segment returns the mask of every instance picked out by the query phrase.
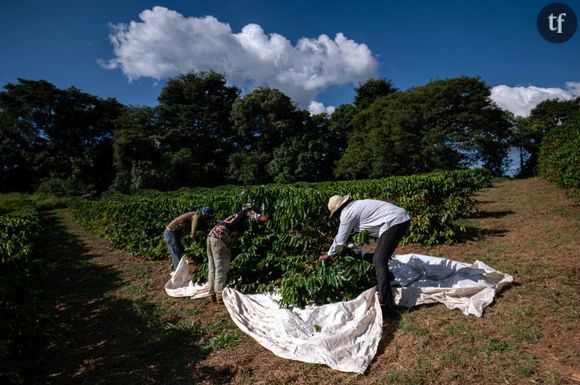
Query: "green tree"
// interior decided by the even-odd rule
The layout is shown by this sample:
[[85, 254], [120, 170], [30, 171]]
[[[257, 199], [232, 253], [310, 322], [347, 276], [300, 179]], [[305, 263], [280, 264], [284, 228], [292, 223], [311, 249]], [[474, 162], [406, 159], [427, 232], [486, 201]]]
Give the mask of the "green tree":
[[569, 194], [577, 201], [580, 202], [580, 115], [576, 118], [568, 117], [565, 123], [558, 125], [550, 130], [543, 138], [540, 149], [539, 160], [539, 170], [541, 175], [548, 180], [566, 189]]
[[251, 150], [241, 150], [233, 153], [229, 158], [229, 163], [228, 174], [235, 182], [247, 185], [265, 183], [273, 181], [268, 172], [267, 167], [272, 158], [272, 154], [266, 152]]
[[0, 93], [0, 131], [2, 139], [1, 164], [2, 191], [29, 191], [37, 187], [41, 178], [46, 176], [47, 171], [41, 159], [48, 157], [45, 151], [48, 146], [49, 138], [46, 133], [55, 124], [54, 120], [58, 95], [58, 91], [55, 86], [45, 81], [32, 81], [19, 78], [17, 84], [8, 83], [4, 87], [4, 91]]
[[112, 179], [112, 133], [113, 123], [121, 111], [121, 105], [114, 99], [101, 99], [72, 87], [63, 91], [48, 82], [19, 79], [17, 84], [7, 83], [0, 95], [0, 131], [2, 135], [1, 179], [4, 190], [29, 190], [37, 188], [42, 181], [47, 182], [57, 180], [67, 184], [78, 193], [101, 191], [107, 188]]
[[354, 104], [357, 109], [361, 110], [370, 106], [373, 102], [381, 97], [397, 92], [397, 89], [395, 88], [390, 80], [383, 78], [372, 78], [368, 80], [359, 84], [359, 85], [355, 90]]
[[516, 120], [516, 127], [512, 136], [513, 141], [517, 141], [520, 149], [529, 155], [527, 161], [523, 162], [521, 176], [536, 175], [540, 149], [542, 142], [544, 136], [552, 130], [560, 125], [565, 124], [580, 117], [580, 97], [572, 100], [547, 100], [540, 103], [532, 110], [530, 116], [526, 118], [520, 118]]
[[114, 163], [116, 174], [112, 187], [117, 191], [128, 192], [143, 188], [162, 189], [171, 184], [171, 180], [168, 176], [167, 163], [161, 148], [161, 140], [163, 136], [158, 123], [159, 117], [158, 108], [127, 106], [115, 124], [117, 128], [114, 132]]
[[274, 179], [268, 172], [268, 164], [272, 160], [274, 151], [287, 140], [302, 132], [305, 114], [292, 104], [290, 98], [278, 90], [270, 88], [257, 88], [234, 103], [231, 115], [234, 129], [239, 137], [239, 150], [229, 158], [229, 176], [234, 180], [246, 183], [260, 183], [270, 181]]
[[223, 75], [215, 72], [191, 72], [170, 80], [163, 89], [158, 99], [159, 128], [163, 135], [158, 136], [159, 148], [166, 156], [171, 166], [168, 171], [173, 183], [169, 187], [204, 185], [212, 185], [224, 183], [229, 155], [237, 146], [237, 139], [230, 120], [231, 109], [239, 94], [239, 89], [227, 85]]
[[332, 142], [333, 146], [332, 150], [335, 155], [333, 161], [340, 159], [346, 151], [349, 135], [353, 130], [353, 120], [357, 112], [356, 108], [350, 104], [343, 104], [337, 108], [329, 117], [329, 132], [330, 138], [328, 139]]
[[302, 111], [303, 115], [303, 125], [302, 132], [288, 138], [278, 147], [274, 150], [272, 160], [268, 163], [267, 170], [275, 182], [286, 183], [301, 181], [307, 181], [314, 182], [332, 179], [335, 161], [341, 156], [342, 141], [345, 141], [341, 136], [339, 131], [330, 124], [331, 119], [324, 114], [310, 116], [306, 111]]
[[478, 78], [461, 77], [453, 79], [435, 81], [423, 86], [381, 97], [368, 107], [358, 112], [353, 119], [353, 129], [349, 137], [348, 150], [338, 163], [335, 171], [336, 177], [351, 178], [377, 177], [425, 172], [442, 169], [452, 169], [480, 162], [494, 172], [500, 174], [508, 147], [508, 132], [509, 124], [504, 113], [491, 102], [489, 88]]
[[456, 162], [457, 166], [468, 166], [481, 163], [495, 174], [502, 174], [506, 155], [509, 148], [509, 133], [510, 123], [506, 114], [491, 101], [489, 88], [481, 79], [474, 77], [460, 77], [452, 79], [434, 81], [421, 88], [422, 94], [420, 98], [427, 109], [427, 131], [439, 131], [438, 135], [443, 141], [432, 143], [440, 149], [441, 158], [456, 155], [450, 163], [443, 164], [443, 168], [447, 168], [451, 163]]
[[509, 137], [510, 143], [518, 152], [519, 156], [519, 161], [520, 167], [518, 173], [519, 176], [529, 176], [531, 171], [527, 166], [529, 157], [529, 153], [525, 150], [529, 147], [530, 143], [529, 144], [532, 132], [532, 127], [530, 119], [519, 116], [515, 116], [507, 111], [511, 124]]

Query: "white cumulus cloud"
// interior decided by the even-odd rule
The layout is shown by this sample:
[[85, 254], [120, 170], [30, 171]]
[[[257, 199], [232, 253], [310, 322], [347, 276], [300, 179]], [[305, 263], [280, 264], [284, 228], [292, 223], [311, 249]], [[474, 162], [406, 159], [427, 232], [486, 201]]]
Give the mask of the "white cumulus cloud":
[[580, 82], [566, 82], [566, 87], [568, 91], [569, 92], [575, 97], [576, 97], [580, 96]]
[[316, 101], [311, 101], [308, 106], [308, 108], [307, 108], [311, 115], [315, 115], [323, 113], [331, 114], [336, 110], [335, 106], [324, 106], [324, 104], [320, 102]]
[[533, 86], [521, 87], [523, 86], [512, 87], [505, 85], [500, 85], [496, 86], [491, 89], [491, 99], [501, 108], [511, 112], [515, 115], [525, 117], [529, 116], [532, 110], [541, 102], [550, 99], [570, 100], [577, 96], [580, 96], [580, 83], [574, 82], [566, 82], [566, 89], [558, 88], [544, 88]]
[[238, 33], [232, 32], [230, 26], [211, 16], [201, 17], [186, 17], [175, 11], [159, 6], [139, 13], [139, 21], [112, 25], [110, 37], [115, 57], [101, 64], [107, 69], [119, 69], [131, 80], [148, 77], [158, 80], [169, 78], [190, 71], [217, 71], [225, 74], [229, 82], [239, 86], [268, 86], [281, 90], [302, 106], [307, 106], [319, 92], [331, 85], [340, 85], [364, 81], [376, 75], [378, 63], [370, 49], [364, 44], [355, 42], [338, 32], [333, 39], [324, 34], [314, 38], [300, 38], [294, 46], [286, 37], [276, 33], [267, 34], [258, 24], [248, 24]]

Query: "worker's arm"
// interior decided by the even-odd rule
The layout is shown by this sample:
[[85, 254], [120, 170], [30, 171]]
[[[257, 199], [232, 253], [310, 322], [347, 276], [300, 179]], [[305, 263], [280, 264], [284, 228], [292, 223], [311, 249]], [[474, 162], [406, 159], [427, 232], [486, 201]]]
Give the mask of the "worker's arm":
[[269, 220], [269, 219], [268, 215], [258, 213], [252, 210], [249, 210], [247, 213], [248, 218], [252, 221], [257, 222], [265, 222]]
[[167, 225], [167, 228], [171, 231], [176, 231], [177, 228], [184, 225], [183, 224], [184, 222], [191, 219], [192, 215], [196, 213], [196, 212], [191, 211], [193, 212], [189, 212], [185, 213], [174, 219]]
[[341, 221], [338, 232], [330, 248], [327, 253], [323, 253], [320, 259], [327, 259], [339, 253], [347, 243], [349, 237], [355, 225], [356, 220], [353, 218], [346, 218], [345, 221]]
[[199, 219], [199, 213], [196, 212], [192, 214], [191, 221], [191, 235], [192, 239], [194, 238], [196, 229]]

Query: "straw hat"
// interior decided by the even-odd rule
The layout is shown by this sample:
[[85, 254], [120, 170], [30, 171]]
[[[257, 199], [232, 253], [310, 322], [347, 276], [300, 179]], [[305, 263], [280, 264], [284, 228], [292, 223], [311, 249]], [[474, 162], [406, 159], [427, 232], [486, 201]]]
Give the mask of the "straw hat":
[[347, 203], [353, 199], [350, 195], [339, 196], [341, 195], [335, 195], [328, 199], [328, 209], [330, 212], [330, 216], [328, 217], [331, 217], [341, 208]]

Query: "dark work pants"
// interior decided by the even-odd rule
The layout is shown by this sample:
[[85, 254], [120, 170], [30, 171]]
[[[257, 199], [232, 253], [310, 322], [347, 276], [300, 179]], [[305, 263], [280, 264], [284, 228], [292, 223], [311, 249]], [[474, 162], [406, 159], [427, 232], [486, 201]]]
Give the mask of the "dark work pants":
[[377, 288], [379, 295], [379, 301], [382, 307], [394, 310], [395, 308], [392, 292], [388, 264], [388, 260], [390, 259], [403, 235], [407, 232], [410, 226], [410, 220], [393, 226], [384, 232], [378, 239], [373, 259], [373, 263], [375, 268], [377, 279]]

